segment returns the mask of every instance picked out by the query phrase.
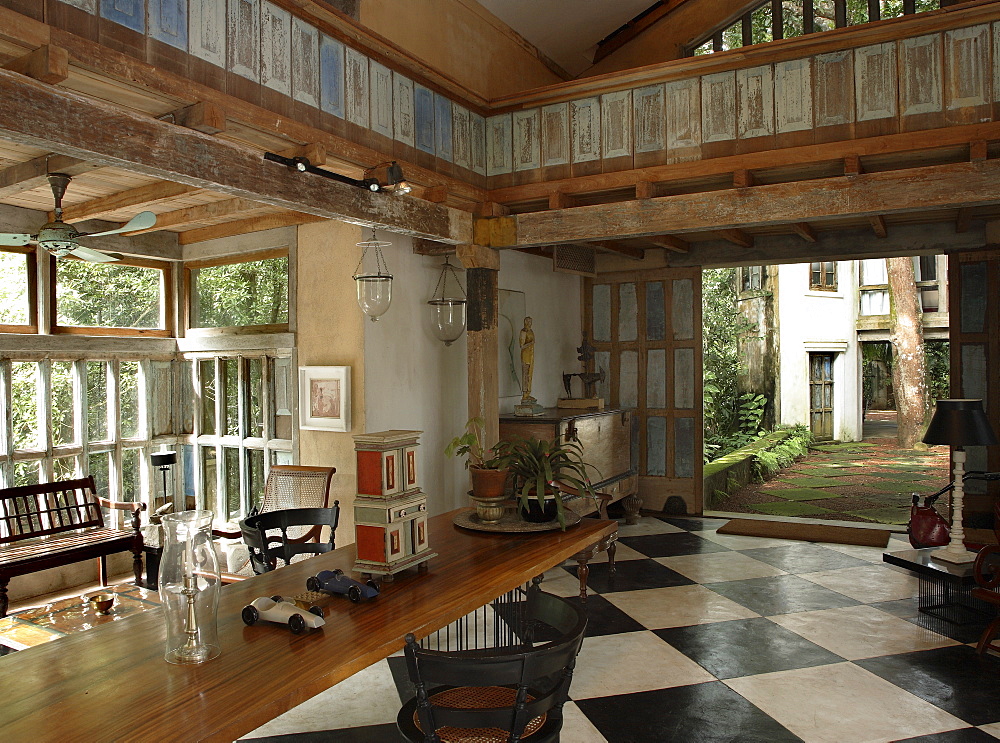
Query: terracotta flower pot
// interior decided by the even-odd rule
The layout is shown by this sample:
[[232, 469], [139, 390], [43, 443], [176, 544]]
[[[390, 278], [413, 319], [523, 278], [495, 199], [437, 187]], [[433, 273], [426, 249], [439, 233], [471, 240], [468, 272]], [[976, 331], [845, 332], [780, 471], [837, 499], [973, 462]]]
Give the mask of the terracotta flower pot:
[[499, 498], [503, 498], [505, 494], [505, 487], [508, 474], [508, 469], [496, 470], [471, 467], [470, 470], [472, 478], [472, 484], [473, 496], [477, 499], [481, 500]]

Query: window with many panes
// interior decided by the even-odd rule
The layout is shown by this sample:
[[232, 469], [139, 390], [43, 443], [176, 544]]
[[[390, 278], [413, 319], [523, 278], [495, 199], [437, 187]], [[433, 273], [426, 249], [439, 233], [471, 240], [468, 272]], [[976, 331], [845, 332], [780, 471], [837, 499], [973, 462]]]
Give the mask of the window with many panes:
[[836, 262], [832, 261], [825, 261], [823, 262], [812, 262], [810, 265], [810, 289], [824, 291], [835, 291], [837, 287]]
[[0, 250], [0, 332], [36, 333], [37, 329], [36, 318], [36, 262], [34, 249], [4, 248]]
[[766, 276], [766, 267], [761, 265], [756, 266], [745, 266], [740, 269], [741, 285], [741, 292], [759, 291], [763, 289]]
[[285, 330], [289, 320], [288, 283], [288, 256], [285, 250], [261, 252], [255, 256], [206, 261], [190, 262], [185, 266], [188, 272], [190, 328], [256, 327], [268, 330]]

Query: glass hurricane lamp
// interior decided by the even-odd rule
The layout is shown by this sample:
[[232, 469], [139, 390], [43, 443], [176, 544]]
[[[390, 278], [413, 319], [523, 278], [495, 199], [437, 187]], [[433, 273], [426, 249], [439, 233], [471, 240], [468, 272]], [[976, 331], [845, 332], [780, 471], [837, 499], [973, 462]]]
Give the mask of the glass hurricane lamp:
[[[467, 302], [464, 292], [458, 279], [455, 267], [450, 264], [450, 260], [446, 258], [432, 299], [427, 302], [431, 312], [431, 326], [434, 336], [448, 347], [460, 337], [465, 330], [466, 320], [466, 306]], [[462, 295], [460, 299], [457, 295], [446, 296], [449, 277], [453, 280]]]
[[[389, 273], [381, 249], [391, 246], [390, 242], [377, 240], [374, 227], [370, 238], [357, 244], [363, 251], [361, 259], [353, 277], [356, 283], [358, 304], [362, 310], [373, 322], [378, 320], [389, 308], [391, 301], [393, 276]], [[374, 273], [364, 273], [363, 268], [365, 257], [370, 249], [374, 252], [376, 266]]]

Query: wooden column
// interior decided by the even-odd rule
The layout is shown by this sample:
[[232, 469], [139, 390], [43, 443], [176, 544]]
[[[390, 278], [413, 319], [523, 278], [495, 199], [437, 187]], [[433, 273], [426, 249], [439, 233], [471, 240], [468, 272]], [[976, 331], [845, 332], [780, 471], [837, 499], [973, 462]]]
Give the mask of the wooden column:
[[466, 268], [468, 306], [467, 310], [468, 413], [469, 417], [481, 417], [485, 423], [485, 445], [492, 446], [499, 438], [498, 325], [498, 276], [500, 265], [498, 251], [476, 245], [458, 245], [457, 256]]

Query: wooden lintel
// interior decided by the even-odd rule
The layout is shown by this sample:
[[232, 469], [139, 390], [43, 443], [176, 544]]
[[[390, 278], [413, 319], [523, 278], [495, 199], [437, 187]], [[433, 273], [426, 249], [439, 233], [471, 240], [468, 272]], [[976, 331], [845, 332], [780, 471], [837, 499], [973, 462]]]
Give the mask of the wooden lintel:
[[423, 189], [420, 196], [423, 200], [433, 203], [443, 203], [447, 200], [449, 193], [447, 186], [434, 186]]
[[21, 144], [40, 147], [107, 166], [122, 167], [139, 174], [218, 192], [233, 198], [245, 198], [284, 209], [456, 244], [472, 241], [472, 217], [468, 213], [422, 200], [375, 193], [308, 173], [300, 173], [264, 159], [261, 151], [167, 123], [6, 71], [0, 70], [0, 133], [0, 137]]
[[[475, 218], [473, 224], [473, 233], [475, 244], [491, 247], [502, 247], [513, 246], [517, 239], [517, 218], [512, 216], [489, 218]], [[560, 209], [555, 213], [561, 213]]]
[[79, 159], [58, 154], [51, 154], [38, 157], [28, 161], [12, 165], [0, 171], [0, 199], [47, 185], [47, 173], [62, 173], [73, 176], [99, 168], [100, 166]]
[[723, 230], [717, 230], [720, 236], [729, 242], [743, 248], [748, 249], [753, 247], [754, 243], [754, 238], [742, 230], [738, 229], [725, 229]]
[[886, 238], [888, 234], [887, 227], [884, 217], [881, 215], [870, 215], [869, 220], [874, 234], [879, 238]]
[[29, 53], [5, 63], [2, 68], [22, 74], [47, 84], [57, 84], [66, 80], [68, 76], [68, 62], [69, 56], [66, 49], [50, 45], [43, 45]]
[[455, 245], [438, 242], [421, 238], [412, 238], [412, 252], [415, 254], [428, 256], [455, 255], [457, 250]]
[[544, 246], [546, 247], [523, 248], [517, 249], [518, 252], [524, 253], [541, 257], [552, 258], [554, 255], [554, 247], [550, 246]]
[[794, 223], [791, 226], [792, 230], [806, 241], [812, 243], [817, 242], [817, 237], [815, 232], [809, 224], [804, 222]]
[[510, 209], [505, 205], [492, 201], [487, 201], [476, 204], [473, 210], [474, 217], [484, 218], [506, 216], [510, 214]]
[[101, 197], [77, 204], [64, 207], [63, 219], [67, 222], [72, 223], [103, 216], [124, 209], [143, 207], [157, 202], [190, 194], [201, 190], [184, 184], [167, 181], [160, 181], [154, 183]]
[[753, 173], [747, 169], [740, 169], [733, 172], [733, 184], [734, 188], [742, 188], [754, 186], [755, 184]]
[[209, 134], [216, 134], [226, 130], [226, 113], [222, 108], [213, 103], [200, 101], [193, 104], [177, 109], [157, 118]]
[[689, 242], [673, 235], [657, 235], [648, 237], [647, 236], [646, 240], [656, 246], [672, 252], [685, 253], [689, 252], [690, 246]]
[[494, 271], [500, 271], [500, 259], [498, 251], [488, 247], [474, 244], [461, 244], [456, 247], [456, 254], [459, 260], [466, 269], [488, 269]]
[[574, 243], [578, 246], [592, 248], [602, 251], [614, 253], [635, 260], [643, 260], [645, 257], [645, 250], [640, 248], [623, 244], [617, 241], [595, 241], [583, 243]]
[[155, 226], [147, 230], [127, 233], [133, 235], [164, 229], [175, 229], [200, 222], [251, 212], [267, 207], [259, 203], [245, 199], [237, 198], [207, 203], [163, 213], [157, 215], [157, 221]]
[[306, 224], [324, 221], [324, 218], [313, 215], [296, 212], [281, 212], [259, 216], [244, 220], [232, 221], [179, 233], [178, 242], [181, 246], [219, 238], [230, 237], [282, 227]]
[[958, 233], [964, 233], [968, 231], [971, 218], [971, 210], [967, 208], [959, 208], [957, 212], [955, 223], [955, 231]]
[[635, 182], [635, 199], [647, 199], [656, 197], [658, 193], [657, 183], [647, 180], [641, 179]]
[[975, 140], [970, 142], [970, 161], [974, 162], [986, 160], [988, 156], [988, 143], [984, 140]]
[[844, 176], [856, 176], [864, 172], [862, 163], [858, 154], [849, 154], [844, 157]]
[[561, 209], [573, 207], [575, 205], [575, 201], [572, 196], [564, 192], [557, 191], [549, 195], [548, 206], [549, 209]]

